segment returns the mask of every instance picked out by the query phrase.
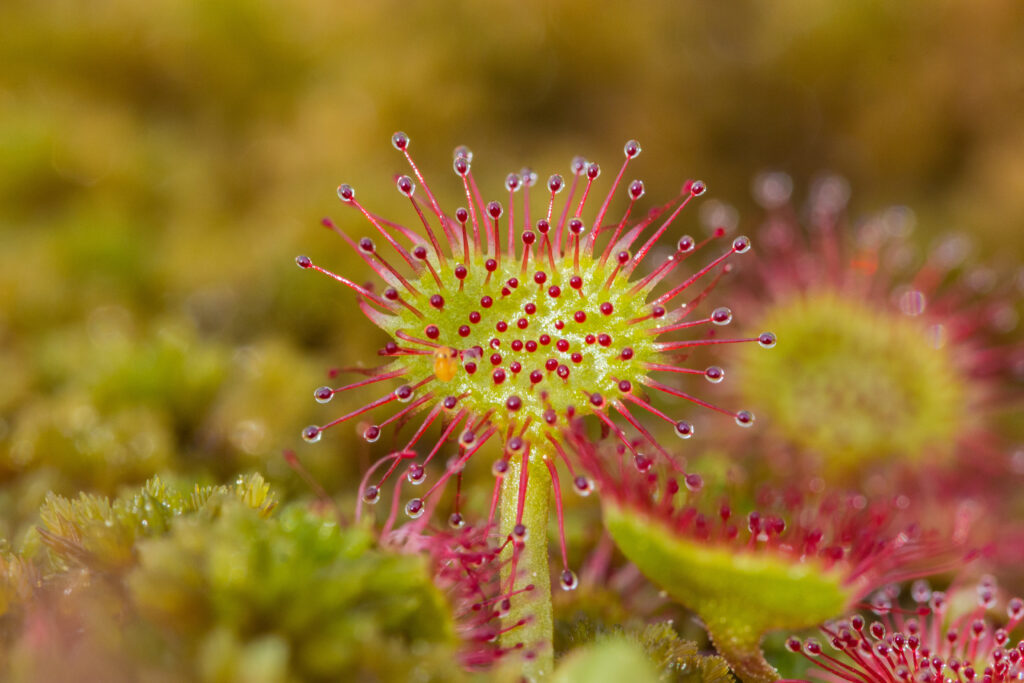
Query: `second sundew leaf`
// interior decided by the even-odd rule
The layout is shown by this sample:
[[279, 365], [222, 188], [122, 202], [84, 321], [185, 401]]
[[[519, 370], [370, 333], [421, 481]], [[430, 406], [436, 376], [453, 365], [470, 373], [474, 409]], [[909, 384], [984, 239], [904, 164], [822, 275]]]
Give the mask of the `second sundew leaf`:
[[720, 653], [728, 659], [734, 670], [744, 680], [776, 680], [777, 674], [761, 655], [760, 642], [765, 633], [783, 628], [794, 630], [812, 626], [842, 614], [856, 596], [843, 582], [843, 574], [814, 559], [799, 563], [767, 553], [747, 552], [730, 547], [717, 547], [676, 534], [662, 522], [637, 511], [608, 502], [604, 506], [605, 525], [620, 549], [645, 575], [660, 586], [674, 599], [700, 616]]
[[597, 447], [581, 436], [570, 444], [600, 488], [605, 525], [623, 553], [652, 581], [700, 617], [719, 654], [728, 661], [735, 674], [747, 683], [776, 680], [779, 674], [766, 660], [759, 644], [766, 633], [778, 629], [799, 630], [842, 615], [867, 594], [888, 584], [960, 566], [972, 553], [961, 533], [967, 520], [964, 509], [949, 509], [948, 514], [928, 515], [929, 529], [920, 524], [922, 510], [913, 508], [905, 497], [871, 500], [860, 494], [792, 486], [783, 491], [762, 490], [757, 497], [757, 509], [734, 510], [729, 503], [702, 491], [703, 479], [691, 473], [680, 480], [670, 472], [659, 473], [647, 462], [634, 461], [635, 467], [624, 466], [623, 452]]
[[800, 563], [768, 553], [746, 552], [729, 547], [718, 547], [674, 535], [659, 522], [634, 511], [609, 503], [604, 506], [605, 524], [621, 550], [651, 578], [661, 585], [669, 594], [687, 606], [701, 607], [705, 617], [713, 619], [717, 614], [742, 616], [744, 622], [761, 632], [785, 628], [796, 629], [817, 624], [840, 613], [850, 602], [852, 590], [843, 586], [843, 574], [812, 558]]

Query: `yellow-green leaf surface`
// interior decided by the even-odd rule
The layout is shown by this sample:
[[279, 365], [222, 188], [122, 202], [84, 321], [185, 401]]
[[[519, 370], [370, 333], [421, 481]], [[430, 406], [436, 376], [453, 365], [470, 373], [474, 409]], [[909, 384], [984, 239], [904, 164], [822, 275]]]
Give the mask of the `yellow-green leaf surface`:
[[696, 612], [703, 621], [717, 648], [743, 680], [770, 680], [774, 671], [763, 659], [759, 645], [762, 636], [770, 630], [806, 628], [842, 614], [854, 595], [843, 585], [841, 572], [826, 569], [816, 560], [791, 560], [777, 554], [704, 543], [680, 536], [662, 523], [636, 511], [606, 501], [604, 507], [605, 524], [622, 552], [648, 577], [684, 606]]

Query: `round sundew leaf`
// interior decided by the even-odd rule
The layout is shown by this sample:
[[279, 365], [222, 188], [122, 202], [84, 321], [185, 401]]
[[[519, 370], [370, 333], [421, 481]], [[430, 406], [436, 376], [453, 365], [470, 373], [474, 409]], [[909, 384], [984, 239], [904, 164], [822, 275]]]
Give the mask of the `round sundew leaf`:
[[[618, 383], [622, 378], [637, 382], [649, 373], [644, 365], [659, 358], [654, 331], [664, 319], [652, 317], [647, 297], [635, 294], [629, 274], [586, 254], [580, 255], [577, 269], [573, 254], [554, 258], [554, 270], [547, 259], [533, 262], [524, 275], [520, 261], [505, 260], [490, 273], [479, 256], [472, 256], [461, 279], [454, 274], [455, 262], [434, 267], [445, 288], [440, 307], [428, 303], [429, 293], [439, 291], [432, 273], [426, 272], [413, 282], [420, 295], [402, 292], [402, 300], [422, 311], [423, 318], [401, 305], [390, 316], [373, 310], [367, 305], [361, 306], [373, 322], [403, 345], [422, 349], [424, 345], [402, 340], [401, 334], [439, 345], [428, 354], [395, 355], [387, 371], [400, 370], [410, 379], [434, 378], [431, 388], [437, 395], [461, 396], [458, 406], [481, 414], [497, 408], [490, 420], [503, 432], [512, 423], [521, 424], [529, 417], [523, 438], [534, 443], [544, 443], [548, 435], [557, 439], [564, 423], [553, 429], [541, 417], [550, 408], [562, 419], [570, 413], [581, 416], [595, 412], [604, 405], [586, 400], [588, 395], [611, 396], [619, 394]], [[581, 281], [577, 288], [569, 282], [575, 275]], [[539, 271], [545, 276], [542, 285], [535, 277]], [[623, 358], [622, 349], [630, 349], [630, 356]]]
[[677, 601], [697, 614], [703, 621], [720, 654], [727, 659], [737, 675], [745, 681], [774, 680], [778, 675], [764, 659], [758, 644], [765, 633], [779, 629], [796, 630], [812, 626], [843, 614], [855, 597], [851, 589], [844, 586], [842, 572], [827, 569], [815, 559], [791, 560], [777, 554], [703, 542], [680, 536], [657, 519], [606, 499], [603, 505], [605, 525], [621, 551], [650, 579]]
[[756, 354], [740, 348], [736, 365], [744, 374], [739, 385], [748, 404], [771, 418], [772, 424], [787, 440], [826, 456], [831, 470], [847, 470], [892, 457], [908, 460], [947, 455], [969, 420], [967, 391], [950, 348], [935, 337], [921, 319], [874, 307], [856, 298], [829, 291], [792, 298], [767, 309], [758, 324], [769, 326], [784, 341], [770, 354]]

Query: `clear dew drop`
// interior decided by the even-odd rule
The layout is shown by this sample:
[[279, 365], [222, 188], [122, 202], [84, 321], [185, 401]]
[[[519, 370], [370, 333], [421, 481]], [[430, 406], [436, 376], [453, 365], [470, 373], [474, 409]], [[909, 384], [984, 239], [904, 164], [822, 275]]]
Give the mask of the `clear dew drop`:
[[330, 402], [333, 397], [333, 390], [329, 387], [323, 386], [316, 389], [314, 393], [314, 397], [317, 402], [323, 404]]
[[578, 587], [579, 583], [577, 576], [572, 570], [566, 569], [562, 571], [560, 578], [560, 585], [564, 591], [573, 591]]
[[380, 489], [374, 485], [370, 485], [365, 490], [362, 497], [363, 501], [369, 504], [376, 504], [380, 499]]
[[923, 604], [929, 600], [931, 596], [931, 588], [929, 583], [923, 579], [919, 579], [912, 584], [911, 595], [916, 602]]
[[1024, 600], [1018, 597], [1014, 597], [1007, 604], [1007, 614], [1012, 619], [1018, 619], [1022, 616], [1024, 616]]
[[465, 521], [463, 517], [460, 513], [455, 512], [450, 515], [448, 521], [449, 526], [453, 529], [459, 529], [465, 527]]
[[405, 510], [407, 516], [413, 519], [421, 517], [425, 510], [425, 505], [422, 499], [418, 498], [413, 498], [406, 503]]
[[724, 379], [725, 375], [724, 369], [718, 366], [709, 366], [704, 372], [705, 379], [709, 382], [715, 384], [721, 383]]
[[711, 315], [711, 320], [714, 324], [722, 326], [730, 324], [732, 322], [733, 316], [731, 309], [727, 307], [719, 307], [714, 310]]
[[393, 145], [397, 150], [402, 151], [408, 148], [410, 140], [408, 135], [401, 131], [393, 133], [391, 140]]
[[674, 429], [677, 436], [682, 439], [690, 439], [694, 434], [694, 430], [693, 425], [685, 421], [680, 420], [675, 424]]
[[338, 198], [347, 203], [352, 201], [355, 196], [355, 191], [350, 184], [340, 184], [337, 189]]
[[776, 335], [771, 332], [762, 332], [758, 338], [758, 343], [762, 348], [769, 349], [774, 348], [777, 342]]
[[751, 242], [749, 238], [745, 236], [740, 236], [734, 239], [732, 246], [733, 251], [738, 254], [743, 254], [750, 250], [751, 246]]
[[412, 197], [415, 191], [415, 185], [410, 177], [406, 175], [401, 175], [396, 181], [396, 186], [400, 193], [408, 197]]
[[644, 196], [645, 192], [645, 186], [642, 180], [633, 180], [629, 186], [627, 191], [630, 198], [634, 200], [638, 200]]
[[735, 415], [735, 420], [738, 425], [742, 427], [751, 427], [755, 420], [754, 415], [750, 411], [742, 410]]
[[419, 485], [423, 483], [426, 475], [424, 467], [419, 464], [412, 464], [407, 471], [407, 479], [410, 484], [415, 485]]
[[594, 490], [594, 482], [589, 478], [583, 475], [577, 475], [574, 480], [574, 489], [578, 495], [585, 497], [589, 496]]
[[381, 432], [381, 428], [377, 425], [371, 425], [363, 431], [362, 437], [369, 443], [374, 443], [380, 438]]
[[315, 425], [311, 425], [302, 430], [302, 439], [308, 443], [316, 443], [321, 439], [322, 433], [321, 429]]
[[634, 457], [634, 465], [639, 472], [644, 473], [648, 472], [651, 469], [653, 462], [651, 458], [643, 454], [638, 453]]

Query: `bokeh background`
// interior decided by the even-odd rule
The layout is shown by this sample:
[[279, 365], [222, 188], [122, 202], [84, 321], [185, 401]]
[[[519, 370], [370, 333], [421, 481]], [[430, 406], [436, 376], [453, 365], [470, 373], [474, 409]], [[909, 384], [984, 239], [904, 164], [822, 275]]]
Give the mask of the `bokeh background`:
[[969, 236], [977, 257], [1019, 261], [1024, 246], [1024, 4], [1012, 1], [902, 3], [825, 1], [596, 3], [590, 2], [257, 2], [4, 0], [0, 13], [0, 536], [17, 540], [47, 491], [114, 493], [155, 473], [221, 481], [258, 468], [287, 496], [308, 492], [279, 456], [292, 447], [329, 491], [350, 494], [370, 455], [351, 429], [311, 448], [300, 442], [299, 430], [344, 408], [318, 406], [310, 396], [328, 368], [371, 361], [382, 340], [366, 329], [350, 296], [333, 284], [297, 270], [292, 259], [300, 252], [360, 280], [366, 270], [318, 220], [332, 214], [358, 235], [366, 229], [334, 197], [336, 184], [350, 181], [368, 206], [407, 221], [391, 178], [406, 169], [388, 139], [399, 128], [411, 134], [413, 154], [442, 199], [458, 196], [450, 165], [453, 146], [469, 144], [482, 187], [496, 190], [505, 174], [529, 164], [545, 178], [580, 153], [613, 169], [626, 139], [636, 137], [645, 147], [636, 167], [653, 201], [673, 194], [687, 177], [702, 177], [715, 198], [737, 208], [739, 226], [756, 222], [751, 180], [766, 168], [789, 172], [799, 196], [823, 170], [849, 179], [853, 216], [898, 203], [914, 209], [921, 245], [954, 231]]

